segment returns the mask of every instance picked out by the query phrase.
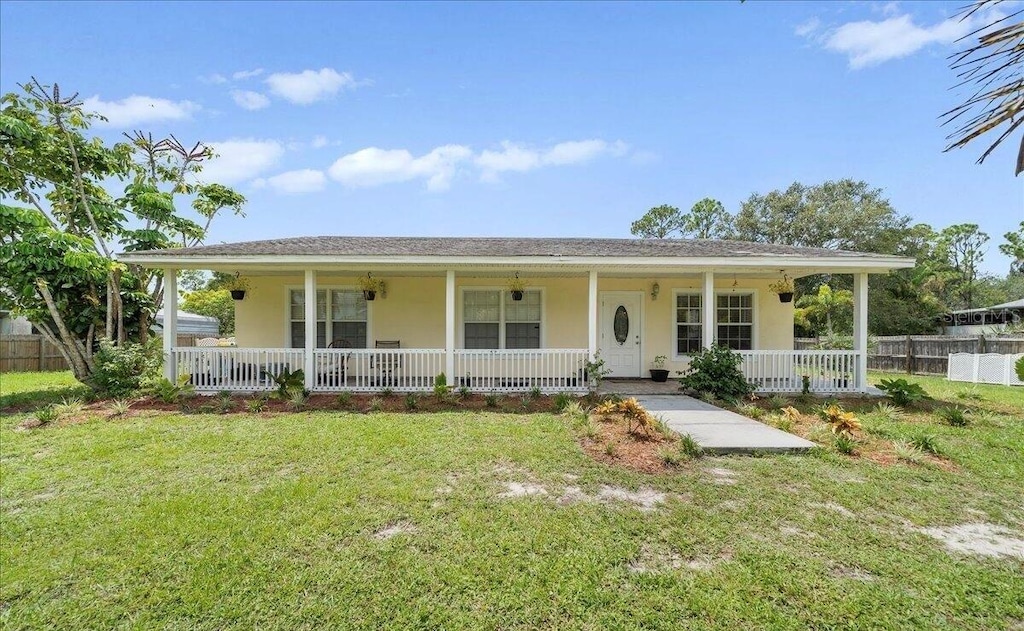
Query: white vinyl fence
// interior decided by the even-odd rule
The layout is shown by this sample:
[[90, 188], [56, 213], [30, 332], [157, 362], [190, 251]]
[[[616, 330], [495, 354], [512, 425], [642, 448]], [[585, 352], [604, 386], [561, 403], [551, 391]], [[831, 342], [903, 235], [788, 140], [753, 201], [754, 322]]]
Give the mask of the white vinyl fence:
[[1017, 378], [1015, 371], [1015, 363], [1019, 358], [1024, 357], [1024, 354], [990, 354], [957, 353], [948, 355], [948, 369], [947, 378], [951, 381], [1024, 386], [1024, 382]]

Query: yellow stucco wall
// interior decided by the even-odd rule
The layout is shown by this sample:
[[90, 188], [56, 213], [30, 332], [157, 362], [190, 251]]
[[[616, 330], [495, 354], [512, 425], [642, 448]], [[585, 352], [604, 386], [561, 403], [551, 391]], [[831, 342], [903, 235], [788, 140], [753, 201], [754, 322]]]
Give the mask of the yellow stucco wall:
[[[408, 277], [386, 276], [387, 295], [369, 303], [369, 346], [376, 340], [400, 340], [404, 348], [444, 348], [445, 277]], [[303, 276], [253, 276], [245, 299], [236, 303], [236, 340], [241, 347], [284, 347], [289, 345], [288, 289], [303, 287]], [[668, 369], [675, 370], [683, 367], [682, 363], [672, 361], [674, 345], [674, 291], [701, 291], [701, 279], [599, 278], [598, 291], [643, 291], [644, 298], [643, 362], [648, 365], [656, 355], [669, 355]], [[543, 290], [543, 345], [548, 348], [587, 348], [587, 304], [588, 282], [587, 277], [541, 278], [528, 279], [529, 288]], [[754, 293], [755, 349], [793, 349], [793, 305], [780, 303], [777, 296], [767, 288], [771, 280], [719, 277], [715, 281], [716, 292]], [[487, 278], [457, 277], [457, 314], [461, 314], [461, 287], [504, 287], [505, 277]], [[358, 278], [320, 274], [317, 279], [318, 287], [358, 288]], [[651, 284], [656, 280], [660, 284], [660, 294], [656, 301], [650, 297]]]

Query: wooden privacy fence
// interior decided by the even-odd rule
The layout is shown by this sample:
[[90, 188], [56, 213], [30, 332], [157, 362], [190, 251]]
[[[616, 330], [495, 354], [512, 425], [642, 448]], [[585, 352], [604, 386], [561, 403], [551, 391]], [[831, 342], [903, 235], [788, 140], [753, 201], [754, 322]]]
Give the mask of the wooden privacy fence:
[[[69, 369], [66, 362], [56, 346], [52, 344], [40, 335], [6, 335], [0, 336], [0, 373], [9, 372], [30, 372], [61, 371]], [[195, 346], [195, 340], [203, 336], [196, 334], [179, 334], [177, 338], [177, 346]]]
[[[1012, 355], [1024, 352], [1024, 337], [987, 337], [983, 335], [967, 336], [909, 335], [872, 337], [869, 344], [868, 368], [872, 370], [926, 374], [947, 375], [949, 368], [949, 355], [959, 353]], [[818, 340], [814, 338], [797, 338], [794, 342], [795, 350], [815, 348]]]

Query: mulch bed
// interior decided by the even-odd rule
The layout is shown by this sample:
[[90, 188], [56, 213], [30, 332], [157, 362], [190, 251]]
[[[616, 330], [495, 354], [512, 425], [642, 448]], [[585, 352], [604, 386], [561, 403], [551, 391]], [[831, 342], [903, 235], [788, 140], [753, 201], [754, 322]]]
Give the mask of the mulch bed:
[[[666, 463], [659, 452], [663, 449], [671, 449], [677, 440], [675, 437], [665, 437], [653, 430], [648, 437], [642, 432], [630, 432], [624, 419], [618, 414], [603, 419], [595, 415], [591, 419], [598, 429], [597, 435], [593, 438], [581, 434], [579, 441], [585, 452], [597, 461], [613, 466], [618, 466], [645, 473], [655, 474], [673, 470], [673, 466]], [[613, 445], [612, 453], [608, 453], [608, 445]]]

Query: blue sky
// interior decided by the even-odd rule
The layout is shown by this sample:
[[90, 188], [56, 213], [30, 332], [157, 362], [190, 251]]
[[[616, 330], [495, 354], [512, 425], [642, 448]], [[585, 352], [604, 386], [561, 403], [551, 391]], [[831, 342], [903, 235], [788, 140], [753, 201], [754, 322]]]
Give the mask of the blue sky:
[[316, 234], [409, 235], [629, 236], [629, 223], [662, 202], [686, 208], [704, 196], [719, 198], [731, 212], [752, 193], [851, 176], [883, 189], [898, 211], [939, 228], [966, 221], [978, 222], [992, 237], [985, 268], [1003, 274], [1009, 265], [996, 246], [1024, 217], [1024, 178], [1011, 175], [1016, 138], [977, 166], [981, 145], [946, 154], [937, 116], [958, 103], [946, 57], [965, 26], [948, 20], [963, 0], [950, 3], [810, 3], [558, 4], [54, 3], [0, 3], [0, 90], [8, 92], [31, 76], [75, 90], [112, 123], [94, 130], [110, 139], [135, 128], [211, 143], [222, 156], [205, 171], [208, 177], [234, 186], [248, 197], [247, 218], [226, 218], [215, 225], [209, 242]]

